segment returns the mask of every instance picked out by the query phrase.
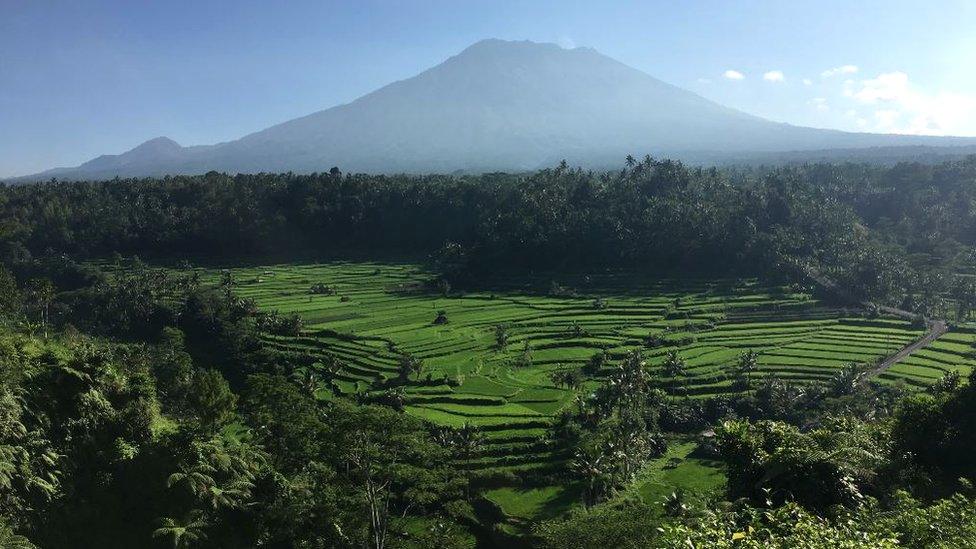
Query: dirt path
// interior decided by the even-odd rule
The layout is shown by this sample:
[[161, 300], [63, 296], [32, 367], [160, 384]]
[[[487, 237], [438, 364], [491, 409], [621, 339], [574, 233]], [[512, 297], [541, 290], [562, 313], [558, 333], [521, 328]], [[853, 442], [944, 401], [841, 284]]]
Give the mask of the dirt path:
[[947, 323], [943, 320], [935, 320], [929, 323], [927, 332], [922, 338], [902, 348], [898, 351], [884, 360], [874, 368], [865, 373], [861, 380], [863, 382], [882, 373], [890, 367], [904, 359], [915, 351], [928, 345], [943, 335], [948, 331]]
[[[882, 373], [907, 357], [912, 353], [930, 344], [948, 331], [946, 320], [934, 319], [927, 322], [927, 333], [920, 339], [907, 345], [885, 359], [875, 367], [865, 373], [860, 380], [861, 384]], [[831, 280], [812, 268], [802, 269], [807, 276], [817, 284], [843, 298], [853, 301], [850, 297]], [[910, 320], [915, 317], [914, 313], [897, 308], [864, 302], [859, 303], [865, 308], [874, 307], [880, 312]]]

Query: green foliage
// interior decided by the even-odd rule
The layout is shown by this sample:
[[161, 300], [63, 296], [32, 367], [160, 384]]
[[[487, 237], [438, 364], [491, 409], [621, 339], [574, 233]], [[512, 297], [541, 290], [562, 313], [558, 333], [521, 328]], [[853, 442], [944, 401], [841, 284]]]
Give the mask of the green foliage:
[[533, 363], [532, 354], [532, 349], [528, 339], [524, 340], [522, 348], [514, 362], [514, 366], [519, 369], [527, 369], [531, 367]]
[[149, 364], [156, 381], [156, 389], [161, 402], [165, 408], [179, 411], [186, 405], [186, 397], [189, 392], [194, 375], [192, 358], [187, 351], [183, 332], [177, 328], [169, 326], [162, 330], [160, 340], [151, 353], [148, 352]]
[[735, 369], [737, 374], [740, 378], [745, 380], [745, 385], [748, 386], [751, 384], [751, 379], [753, 374], [758, 368], [758, 355], [754, 350], [750, 349], [739, 355]]
[[219, 371], [209, 369], [207, 370], [198, 370], [191, 381], [187, 397], [188, 405], [197, 418], [201, 427], [205, 432], [212, 433], [233, 419], [236, 414], [237, 395], [234, 394], [229, 385]]
[[976, 465], [972, 459], [976, 448], [976, 386], [971, 375], [969, 383], [952, 391], [942, 392], [934, 396], [922, 394], [912, 396], [904, 400], [896, 412], [893, 430], [894, 451], [908, 463], [928, 471], [941, 483], [950, 483], [959, 477], [976, 478]]
[[795, 504], [788, 504], [768, 511], [748, 509], [740, 513], [718, 514], [708, 513], [703, 517], [697, 517], [692, 524], [671, 523], [661, 528], [660, 537], [644, 547], [655, 547], [681, 549], [692, 547], [727, 548], [812, 548], [883, 549], [894, 548], [899, 546], [894, 536], [864, 531], [855, 524], [843, 521], [834, 523], [810, 513]]
[[649, 506], [642, 504], [610, 505], [598, 507], [591, 510], [577, 512], [566, 519], [542, 523], [533, 532], [542, 539], [542, 547], [553, 549], [563, 549], [568, 547], [583, 548], [605, 548], [616, 547], [627, 548], [650, 547], [658, 535], [653, 526], [657, 520], [654, 510]]
[[401, 382], [407, 382], [411, 374], [415, 376], [418, 379], [424, 371], [426, 366], [423, 360], [409, 354], [404, 354], [399, 358], [398, 365], [398, 374]]
[[442, 325], [448, 323], [447, 313], [443, 310], [439, 310], [433, 322], [434, 325]]
[[22, 306], [22, 296], [16, 280], [11, 272], [4, 265], [0, 264], [0, 319], [7, 318], [11, 318], [20, 313]]
[[36, 546], [26, 537], [15, 533], [8, 524], [4, 520], [0, 520], [0, 548], [5, 549], [36, 549]]
[[[676, 266], [715, 274], [733, 269], [754, 274], [815, 271], [832, 278], [849, 295], [858, 299], [884, 299], [897, 304], [908, 298], [921, 311], [935, 307], [933, 283], [947, 294], [954, 281], [928, 275], [957, 262], [965, 246], [973, 246], [974, 213], [966, 208], [973, 198], [972, 179], [976, 164], [972, 159], [929, 166], [903, 165], [888, 167], [814, 165], [758, 170], [706, 170], [646, 157], [627, 169], [599, 174], [561, 166], [527, 175], [488, 174], [481, 176], [403, 176], [266, 174], [229, 176], [219, 174], [95, 183], [8, 186], [0, 189], [0, 217], [18, 229], [4, 234], [4, 259], [13, 261], [54, 252], [89, 257], [115, 253], [235, 259], [269, 253], [284, 254], [312, 250], [324, 254], [352, 249], [394, 249], [418, 256], [431, 256], [435, 271], [455, 284], [473, 281], [492, 271], [538, 269], [556, 264], [568, 268], [599, 266]], [[966, 307], [966, 289], [959, 287], [956, 302]], [[241, 282], [228, 279], [227, 289]]]
[[855, 420], [845, 419], [836, 424], [804, 433], [789, 425], [777, 422], [761, 421], [754, 424], [738, 421], [725, 422], [717, 433], [722, 454], [729, 464], [728, 487], [731, 498], [745, 497], [757, 503], [780, 504], [786, 501], [795, 501], [810, 509], [822, 512], [834, 505], [855, 506], [876, 488], [876, 474], [889, 457], [886, 434], [875, 427]]
[[502, 324], [497, 324], [494, 328], [495, 345], [499, 349], [504, 349], [508, 346], [509, 332], [509, 326]]
[[543, 523], [534, 531], [543, 540], [542, 547], [553, 548], [568, 547], [593, 548], [610, 547], [683, 549], [692, 547], [723, 548], [811, 548], [886, 549], [900, 547], [918, 549], [929, 548], [960, 549], [971, 547], [976, 535], [976, 515], [972, 512], [974, 501], [960, 493], [927, 506], [903, 492], [898, 492], [890, 507], [883, 508], [874, 500], [869, 500], [859, 507], [830, 518], [816, 515], [794, 503], [768, 508], [729, 506], [709, 510], [693, 509], [684, 511], [682, 517], [661, 522], [650, 507], [643, 505], [610, 505], [574, 514], [565, 519]]
[[160, 525], [152, 534], [154, 538], [168, 538], [171, 542], [174, 549], [190, 547], [206, 540], [207, 537], [203, 530], [209, 525], [202, 517], [202, 511], [195, 510], [181, 520], [165, 517], [159, 520]]
[[580, 401], [577, 413], [564, 413], [555, 433], [574, 453], [571, 469], [583, 486], [583, 500], [585, 505], [592, 505], [608, 497], [615, 490], [632, 481], [647, 459], [662, 455], [668, 449], [665, 441], [656, 432], [660, 393], [652, 388], [643, 355], [638, 351], [632, 351], [608, 379], [587, 401]]
[[597, 375], [608, 361], [608, 355], [605, 350], [593, 354], [586, 363], [583, 370], [586, 375], [593, 376]]
[[686, 367], [685, 361], [678, 355], [677, 351], [671, 350], [673, 351], [668, 351], [666, 358], [662, 366], [662, 372], [665, 377], [675, 378], [684, 375]]

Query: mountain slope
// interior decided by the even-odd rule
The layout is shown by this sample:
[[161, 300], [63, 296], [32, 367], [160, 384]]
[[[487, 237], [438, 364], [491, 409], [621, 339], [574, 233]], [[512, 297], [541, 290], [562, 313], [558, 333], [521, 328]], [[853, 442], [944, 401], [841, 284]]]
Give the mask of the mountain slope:
[[71, 178], [206, 172], [325, 171], [336, 164], [346, 171], [389, 172], [428, 172], [532, 169], [566, 159], [575, 164], [602, 166], [618, 164], [625, 154], [717, 158], [746, 154], [874, 147], [976, 145], [976, 139], [859, 134], [799, 127], [773, 122], [732, 109], [661, 81], [588, 48], [566, 50], [552, 44], [484, 40], [415, 77], [387, 85], [352, 102], [295, 119], [224, 144], [184, 148], [160, 137], [121, 155], [103, 156], [76, 168], [49, 171], [38, 176]]

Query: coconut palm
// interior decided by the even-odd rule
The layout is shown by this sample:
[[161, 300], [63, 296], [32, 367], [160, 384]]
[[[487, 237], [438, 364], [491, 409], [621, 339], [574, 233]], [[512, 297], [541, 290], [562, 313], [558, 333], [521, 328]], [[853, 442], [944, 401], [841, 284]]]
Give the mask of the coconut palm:
[[509, 335], [509, 327], [504, 324], [499, 324], [494, 327], [494, 333], [496, 344], [497, 349], [503, 349], [507, 347]]
[[685, 374], [686, 362], [678, 355], [677, 351], [668, 351], [668, 353], [662, 367], [664, 373], [667, 377], [676, 378]]
[[751, 383], [751, 374], [758, 369], [758, 353], [757, 353], [751, 349], [739, 355], [736, 367], [737, 374], [746, 378], [747, 383]]
[[588, 507], [596, 503], [607, 475], [604, 462], [604, 457], [600, 451], [595, 449], [583, 449], [576, 452], [572, 465], [572, 470], [583, 479], [585, 486], [583, 494], [583, 504]]
[[301, 367], [295, 369], [292, 375], [294, 379], [303, 390], [307, 394], [314, 397], [320, 385], [320, 376], [314, 367]]
[[39, 311], [39, 320], [43, 328], [45, 337], [47, 337], [47, 328], [49, 324], [49, 313], [51, 304], [54, 302], [55, 293], [55, 287], [49, 279], [43, 278], [39, 279], [33, 279], [28, 282], [27, 288], [28, 299]]
[[455, 432], [454, 441], [455, 450], [459, 458], [463, 460], [470, 460], [480, 452], [485, 440], [485, 435], [476, 427], [466, 422]]
[[857, 390], [866, 373], [866, 367], [854, 363], [850, 363], [832, 376], [829, 383], [831, 393], [835, 396], [841, 396], [854, 394]]
[[523, 343], [523, 347], [519, 355], [516, 359], [514, 364], [517, 369], [524, 369], [532, 366], [532, 350], [528, 340], [526, 339]]
[[558, 388], [563, 386], [565, 382], [565, 372], [558, 370], [552, 372], [549, 376], [550, 380], [554, 386]]

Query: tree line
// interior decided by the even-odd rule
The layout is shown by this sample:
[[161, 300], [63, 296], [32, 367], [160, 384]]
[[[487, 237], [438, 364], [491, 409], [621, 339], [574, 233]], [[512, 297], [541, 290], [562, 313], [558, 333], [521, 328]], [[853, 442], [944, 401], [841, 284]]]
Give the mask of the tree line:
[[954, 293], [966, 316], [975, 301], [972, 285], [955, 277], [961, 265], [972, 265], [976, 234], [976, 157], [935, 165], [902, 164], [892, 167], [817, 164], [769, 169], [703, 169], [648, 157], [640, 161], [632, 159], [619, 171], [596, 173], [562, 165], [527, 175], [423, 176], [342, 175], [337, 169], [325, 174], [206, 175], [0, 187], [0, 257], [13, 263], [64, 254], [77, 259], [123, 254], [157, 258], [225, 261], [245, 258], [384, 254], [428, 259], [452, 285], [483, 283], [488, 272], [557, 269], [631, 268], [652, 272], [800, 276], [813, 270], [837, 281], [851, 295], [925, 311], [947, 306], [939, 297]]

